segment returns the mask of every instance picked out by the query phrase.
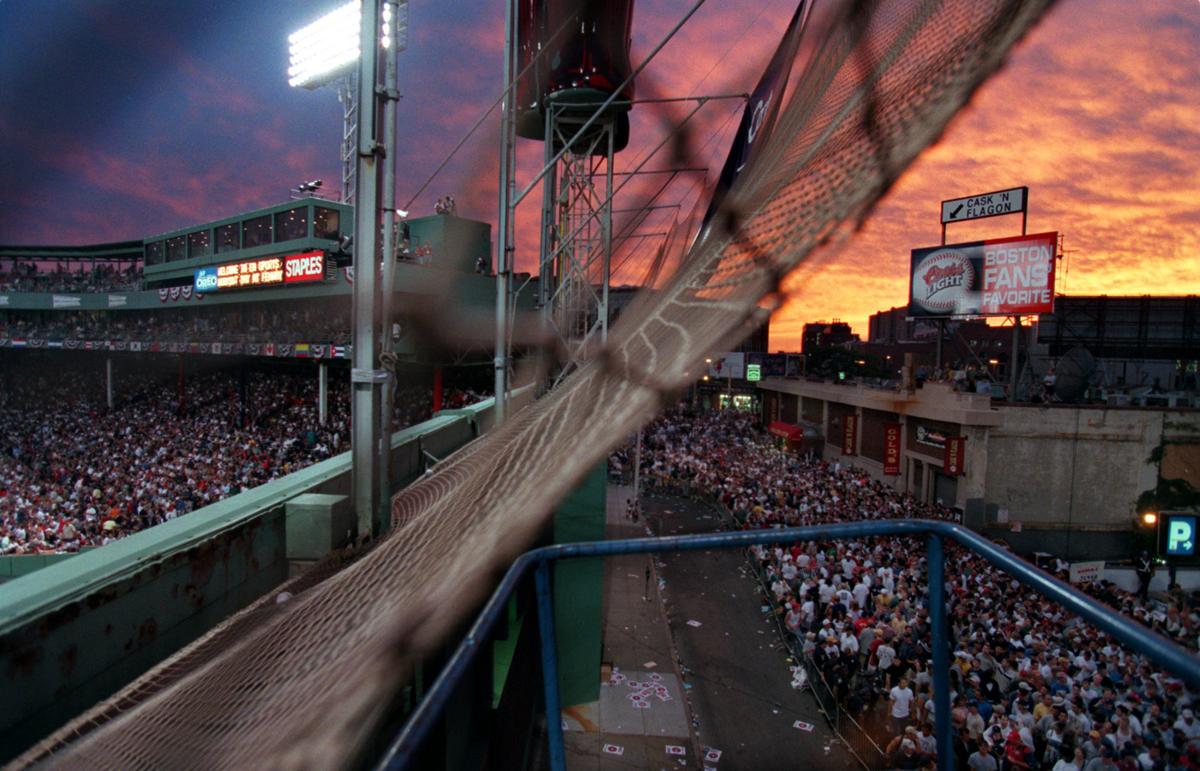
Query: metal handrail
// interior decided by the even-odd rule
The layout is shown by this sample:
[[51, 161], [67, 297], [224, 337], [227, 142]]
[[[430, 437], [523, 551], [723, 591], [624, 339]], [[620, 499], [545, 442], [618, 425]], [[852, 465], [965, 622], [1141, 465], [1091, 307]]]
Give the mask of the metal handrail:
[[949, 653], [945, 611], [944, 540], [948, 538], [969, 549], [1053, 601], [1107, 633], [1123, 645], [1154, 662], [1194, 688], [1200, 688], [1200, 659], [1190, 652], [960, 525], [942, 521], [918, 519], [914, 520], [883, 520], [728, 533], [673, 536], [551, 545], [523, 553], [512, 564], [484, 608], [378, 764], [378, 768], [411, 769], [421, 743], [443, 711], [461, 679], [486, 642], [512, 592], [531, 569], [535, 570], [546, 714], [551, 766], [556, 770], [566, 768], [557, 679], [557, 663], [549, 573], [550, 563], [562, 559], [743, 547], [755, 545], [892, 536], [926, 536], [935, 727], [938, 769], [948, 771], [953, 768], [950, 717]]

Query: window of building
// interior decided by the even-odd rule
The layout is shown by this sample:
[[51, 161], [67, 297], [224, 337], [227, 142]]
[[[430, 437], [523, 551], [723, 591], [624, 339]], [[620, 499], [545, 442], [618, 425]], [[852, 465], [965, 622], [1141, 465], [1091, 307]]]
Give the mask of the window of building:
[[242, 222], [242, 248], [248, 248], [270, 244], [272, 240], [271, 230], [271, 219], [268, 214], [251, 219]]
[[220, 227], [216, 229], [216, 252], [219, 253], [234, 251], [240, 248], [239, 241], [239, 228], [237, 223], [232, 223]]
[[149, 265], [160, 264], [163, 262], [164, 254], [164, 245], [162, 241], [156, 241], [145, 244], [145, 263]]
[[340, 236], [340, 211], [319, 206], [314, 208], [314, 238], [337, 240]]
[[275, 229], [275, 242], [282, 242], [305, 238], [307, 237], [307, 207], [298, 207], [285, 211], [276, 213], [274, 217]]
[[186, 259], [186, 240], [184, 236], [177, 236], [166, 239], [166, 259], [168, 262]]
[[191, 233], [187, 235], [188, 245], [188, 254], [189, 258], [208, 256], [212, 254], [210, 231], [204, 230]]

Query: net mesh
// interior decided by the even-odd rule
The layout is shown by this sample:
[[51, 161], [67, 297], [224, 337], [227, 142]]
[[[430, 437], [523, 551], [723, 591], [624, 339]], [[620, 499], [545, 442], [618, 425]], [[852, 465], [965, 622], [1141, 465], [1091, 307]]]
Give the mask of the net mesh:
[[547, 396], [527, 406], [495, 431], [464, 448], [393, 500], [393, 529], [372, 550], [346, 566], [327, 565], [282, 587], [291, 597], [280, 604], [274, 592], [42, 742], [16, 761], [17, 768], [37, 764], [121, 769], [257, 767], [335, 768], [355, 763], [417, 662], [449, 640], [515, 556], [532, 544], [553, 508], [610, 449], [652, 416], [693, 374], [704, 355], [740, 338], [777, 304], [782, 278], [815, 250], [833, 250], [920, 151], [931, 143], [1051, 0], [882, 0], [834, 4], [806, 35], [798, 71], [775, 128], [732, 190], [709, 232], [700, 237], [670, 280], [625, 310], [606, 347]]

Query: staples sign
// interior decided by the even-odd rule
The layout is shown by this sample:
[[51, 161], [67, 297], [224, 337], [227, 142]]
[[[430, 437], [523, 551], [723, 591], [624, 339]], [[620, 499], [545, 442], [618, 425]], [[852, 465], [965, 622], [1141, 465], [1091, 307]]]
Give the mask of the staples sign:
[[284, 283], [322, 281], [325, 276], [325, 270], [324, 253], [320, 251], [312, 251], [286, 257], [284, 268]]

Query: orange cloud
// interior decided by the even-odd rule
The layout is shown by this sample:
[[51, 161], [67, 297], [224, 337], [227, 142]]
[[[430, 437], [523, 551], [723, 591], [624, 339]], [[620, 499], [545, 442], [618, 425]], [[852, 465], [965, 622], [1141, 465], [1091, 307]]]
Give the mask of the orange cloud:
[[[798, 349], [803, 322], [838, 317], [865, 334], [868, 314], [906, 302], [909, 250], [939, 242], [939, 200], [1016, 185], [1030, 186], [1029, 232], [1062, 231], [1067, 258], [1059, 273], [1059, 293], [1171, 294], [1200, 292], [1200, 67], [1200, 5], [1193, 3], [1136, 4], [1109, 2], [1062, 2], [1012, 55], [1008, 66], [987, 84], [941, 139], [906, 172], [863, 229], [834, 260], [806, 267], [789, 279], [790, 300], [773, 318], [772, 348]], [[949, 242], [1019, 234], [1019, 215], [951, 226]]]

